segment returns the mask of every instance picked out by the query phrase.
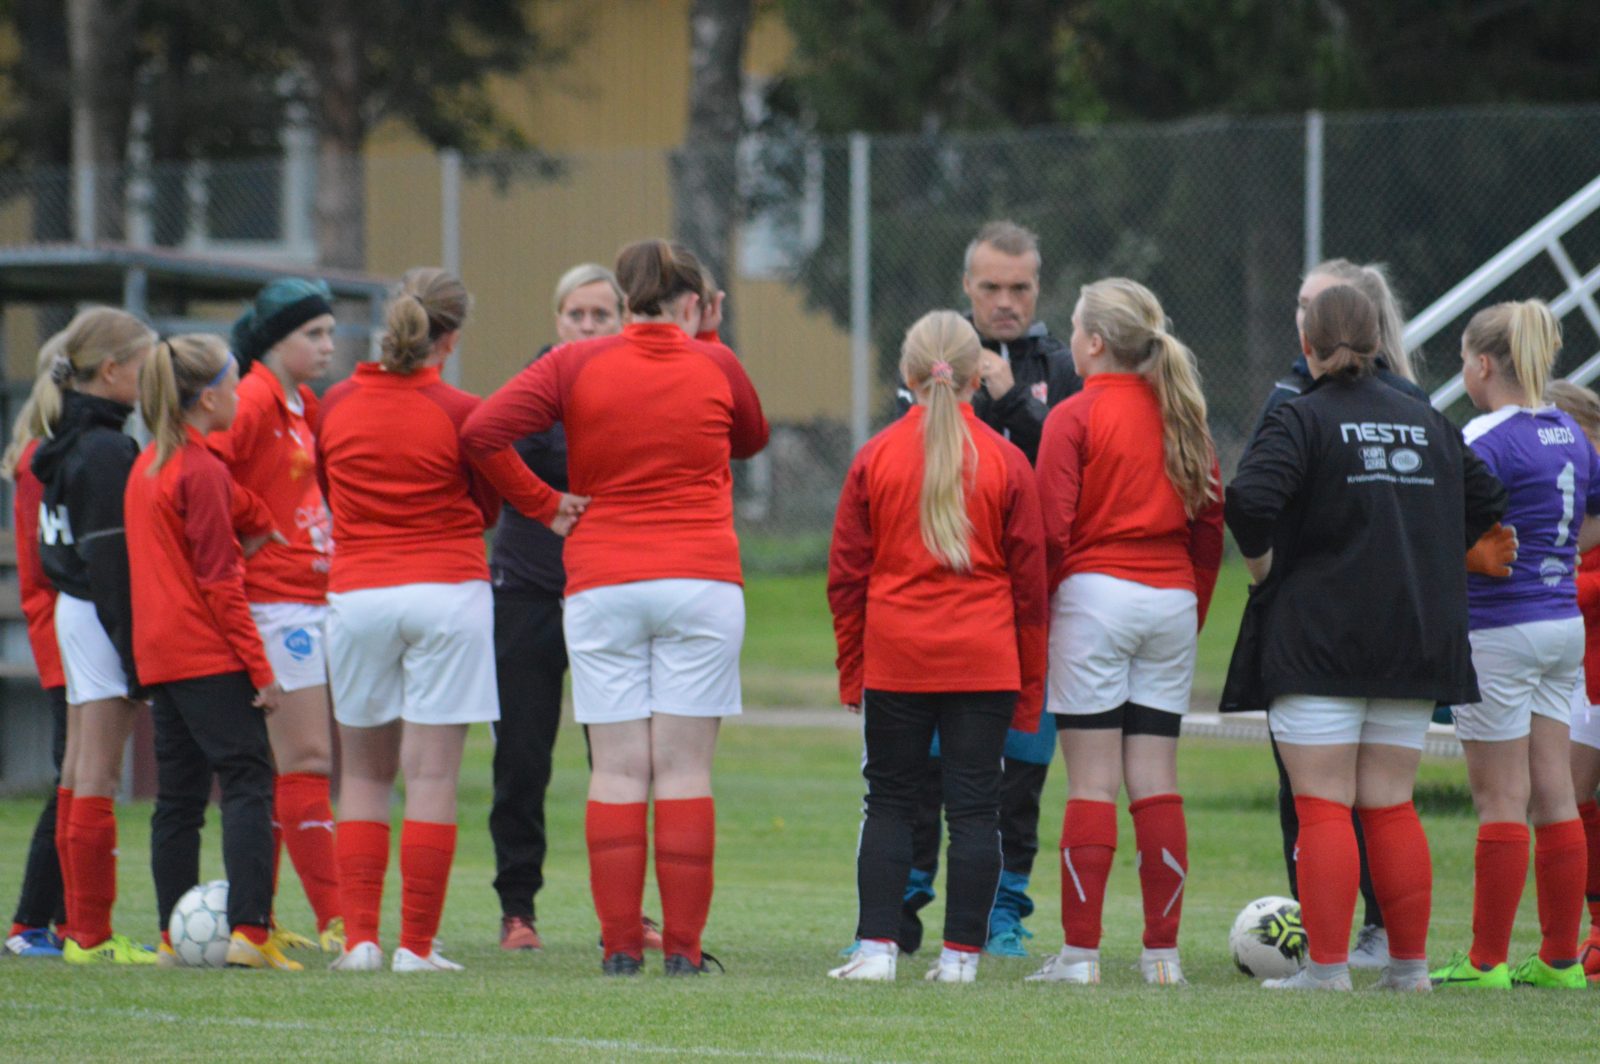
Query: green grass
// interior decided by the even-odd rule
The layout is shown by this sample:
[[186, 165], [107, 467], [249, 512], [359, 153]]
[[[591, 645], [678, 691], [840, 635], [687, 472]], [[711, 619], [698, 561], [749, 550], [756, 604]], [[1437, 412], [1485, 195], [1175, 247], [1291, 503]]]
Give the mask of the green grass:
[[[718, 760], [719, 829], [716, 896], [706, 942], [729, 966], [723, 977], [667, 982], [653, 966], [638, 980], [621, 984], [600, 977], [582, 836], [585, 771], [576, 732], [564, 730], [551, 796], [548, 884], [539, 899], [543, 954], [508, 956], [497, 951], [492, 852], [484, 824], [489, 794], [488, 735], [476, 731], [463, 775], [460, 844], [441, 935], [466, 972], [453, 976], [335, 975], [316, 962], [303, 974], [67, 968], [59, 963], [0, 959], [0, 993], [9, 1008], [0, 1054], [5, 1060], [234, 1059], [539, 1060], [696, 1057], [791, 1060], [1227, 1059], [1231, 1060], [1480, 1058], [1579, 1060], [1593, 1051], [1594, 998], [1546, 992], [1401, 998], [1371, 993], [1278, 997], [1231, 969], [1225, 936], [1237, 908], [1256, 895], [1283, 892], [1270, 756], [1260, 746], [1191, 740], [1181, 756], [1193, 851], [1181, 946], [1193, 986], [1173, 993], [1144, 988], [1130, 967], [1137, 957], [1140, 910], [1127, 816], [1107, 903], [1104, 984], [1096, 990], [1021, 983], [1038, 960], [985, 960], [975, 987], [931, 986], [920, 981], [926, 957], [907, 959], [896, 986], [838, 985], [823, 977], [854, 921], [853, 863], [860, 797], [859, 736], [850, 728], [761, 726], [753, 717], [726, 728]], [[1473, 823], [1459, 815], [1428, 818], [1437, 878], [1432, 950], [1440, 958], [1468, 941]], [[120, 808], [122, 863], [116, 926], [146, 940], [155, 934], [147, 856], [147, 804]], [[1041, 955], [1057, 945], [1058, 862], [1049, 856], [1065, 794], [1059, 761], [1047, 788], [1041, 834], [1047, 844], [1035, 874], [1034, 951]], [[38, 804], [32, 800], [0, 801], [0, 854], [22, 854]], [[289, 927], [310, 928], [309, 909], [287, 865], [278, 911]], [[398, 881], [392, 863], [382, 931], [390, 949], [398, 926]], [[1449, 786], [1463, 775], [1459, 761], [1424, 765], [1428, 786]], [[1532, 897], [1524, 899], [1514, 953], [1534, 948]], [[0, 899], [15, 897], [20, 860], [0, 861]], [[213, 816], [203, 868], [207, 876], [221, 874]]]

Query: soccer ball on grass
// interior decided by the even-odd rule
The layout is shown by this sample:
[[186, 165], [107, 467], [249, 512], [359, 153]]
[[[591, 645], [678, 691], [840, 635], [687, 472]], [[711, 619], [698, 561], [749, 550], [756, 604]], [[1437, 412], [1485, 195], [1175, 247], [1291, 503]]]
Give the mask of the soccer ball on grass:
[[1257, 979], [1284, 978], [1296, 973], [1305, 964], [1307, 944], [1299, 903], [1292, 898], [1269, 896], [1250, 902], [1238, 915], [1229, 936], [1230, 953], [1240, 971]]
[[230, 935], [227, 913], [229, 885], [225, 879], [196, 885], [186, 892], [172, 910], [168, 927], [171, 944], [180, 961], [186, 966], [217, 968], [225, 967]]

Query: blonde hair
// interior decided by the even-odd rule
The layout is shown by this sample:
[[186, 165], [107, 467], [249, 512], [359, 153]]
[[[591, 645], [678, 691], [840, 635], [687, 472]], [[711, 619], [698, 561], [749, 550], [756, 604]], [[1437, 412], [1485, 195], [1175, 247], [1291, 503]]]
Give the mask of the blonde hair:
[[615, 296], [619, 316], [624, 308], [624, 295], [613, 272], [602, 265], [594, 263], [583, 263], [569, 269], [559, 279], [553, 292], [553, 310], [558, 316], [562, 311], [563, 305], [573, 292], [582, 287], [599, 282], [606, 282]]
[[1569, 380], [1554, 380], [1547, 385], [1544, 394], [1544, 402], [1555, 406], [1572, 417], [1591, 441], [1600, 439], [1600, 396], [1592, 390]]
[[913, 392], [926, 392], [926, 414], [923, 427], [924, 472], [919, 511], [921, 537], [929, 552], [942, 564], [958, 572], [969, 572], [972, 567], [969, 544], [973, 526], [966, 505], [964, 481], [970, 465], [975, 472], [977, 448], [959, 408], [959, 392], [977, 376], [981, 349], [979, 337], [971, 323], [953, 310], [929, 311], [910, 327], [903, 342], [899, 373]]
[[1082, 287], [1075, 315], [1084, 332], [1102, 337], [1113, 360], [1124, 370], [1142, 373], [1153, 386], [1161, 412], [1166, 473], [1190, 517], [1221, 495], [1212, 471], [1216, 452], [1207, 423], [1207, 410], [1193, 353], [1165, 329], [1166, 317], [1155, 295], [1147, 287], [1127, 278], [1108, 278]]
[[1355, 288], [1371, 301], [1376, 311], [1379, 336], [1377, 351], [1383, 354], [1390, 370], [1400, 377], [1413, 382], [1417, 381], [1416, 366], [1411, 355], [1406, 350], [1403, 337], [1405, 319], [1402, 305], [1393, 291], [1388, 275], [1388, 267], [1382, 263], [1357, 264], [1341, 257], [1318, 264], [1306, 276], [1325, 275]]
[[136, 357], [156, 341], [156, 333], [139, 318], [123, 310], [101, 306], [81, 310], [66, 327], [49, 338], [39, 352], [33, 389], [17, 416], [11, 441], [0, 461], [0, 475], [12, 477], [23, 450], [32, 440], [51, 436], [62, 412], [62, 391], [93, 380], [106, 360], [121, 364]]
[[144, 422], [151, 432], [157, 457], [146, 473], [152, 476], [186, 443], [185, 412], [227, 369], [233, 358], [226, 344], [219, 336], [200, 334], [187, 334], [161, 341], [156, 346], [140, 377], [140, 406]]
[[385, 333], [381, 342], [381, 363], [386, 370], [403, 375], [415, 372], [432, 353], [437, 340], [446, 334], [461, 329], [471, 308], [471, 296], [460, 279], [442, 269], [434, 267], [418, 267], [407, 271], [386, 310]]
[[1379, 315], [1371, 300], [1354, 285], [1338, 285], [1322, 291], [1306, 308], [1303, 329], [1305, 338], [1325, 375], [1336, 376], [1358, 376], [1371, 372], [1380, 344]]
[[1489, 355], [1500, 371], [1509, 373], [1521, 388], [1529, 405], [1539, 402], [1544, 393], [1562, 343], [1560, 324], [1544, 302], [1537, 300], [1501, 303], [1480, 311], [1471, 318], [1464, 333], [1463, 341], [1468, 353]]

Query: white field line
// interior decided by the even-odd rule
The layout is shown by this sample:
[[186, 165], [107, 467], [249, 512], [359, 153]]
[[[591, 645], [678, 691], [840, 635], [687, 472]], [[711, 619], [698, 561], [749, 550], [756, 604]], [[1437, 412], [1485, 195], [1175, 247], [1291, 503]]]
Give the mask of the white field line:
[[17, 1011], [91, 1017], [158, 1024], [314, 1033], [319, 1035], [427, 1039], [451, 1042], [493, 1043], [499, 1056], [509, 1049], [508, 1041], [556, 1047], [665, 1056], [698, 1056], [728, 1059], [776, 1060], [841, 1064], [861, 1058], [824, 1053], [760, 1049], [743, 1050], [704, 1046], [667, 1046], [628, 1040], [472, 1031], [438, 1031], [408, 1026], [380, 1027], [234, 1016], [188, 1015], [140, 1007], [125, 1008], [12, 1002], [7, 1007]]

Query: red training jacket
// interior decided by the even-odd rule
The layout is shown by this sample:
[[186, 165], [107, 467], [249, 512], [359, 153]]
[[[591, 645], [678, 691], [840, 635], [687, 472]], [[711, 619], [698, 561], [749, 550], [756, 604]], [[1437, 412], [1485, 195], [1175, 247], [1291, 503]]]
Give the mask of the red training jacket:
[[470, 459], [459, 432], [480, 399], [443, 382], [437, 366], [405, 374], [391, 373], [375, 362], [358, 363], [354, 375], [326, 392], [317, 429], [318, 469], [332, 515], [336, 544], [329, 585], [332, 592], [421, 583], [458, 583], [489, 578], [483, 531], [498, 518], [501, 494], [529, 518], [548, 522], [556, 513], [561, 495], [535, 478], [509, 444]]
[[270, 540], [246, 560], [245, 583], [247, 598], [254, 603], [288, 602], [318, 604], [325, 601], [332, 548], [331, 525], [316, 472], [316, 444], [311, 426], [317, 422], [318, 403], [311, 389], [302, 385], [296, 390], [304, 409], [300, 414], [290, 409], [280, 380], [264, 363], [257, 361], [238, 386], [238, 407], [231, 428], [208, 435], [208, 443], [228, 466], [238, 485], [263, 501], [275, 527], [289, 542], [285, 545]]
[[1600, 546], [1582, 555], [1576, 579], [1577, 599], [1584, 620], [1586, 639], [1584, 662], [1587, 700], [1592, 705], [1600, 705]]
[[135, 665], [141, 683], [153, 684], [245, 671], [256, 688], [268, 687], [275, 678], [249, 610], [244, 587], [244, 558], [233, 528], [235, 486], [226, 466], [209, 448], [202, 434], [187, 427], [187, 444], [155, 470], [156, 446], [148, 445], [135, 462], [125, 488], [124, 517], [130, 574]]
[[1044, 517], [1051, 594], [1068, 576], [1083, 572], [1100, 573], [1157, 588], [1187, 589], [1196, 593], [1199, 622], [1203, 625], [1221, 562], [1224, 512], [1219, 468], [1213, 455], [1212, 473], [1219, 495], [1191, 520], [1165, 469], [1163, 422], [1154, 388], [1141, 373], [1101, 373], [1090, 375], [1081, 391], [1054, 408], [1045, 420], [1038, 457], [1037, 480]]
[[979, 420], [968, 403], [959, 407], [978, 454], [964, 494], [972, 531], [969, 547], [973, 570], [962, 574], [945, 566], [930, 553], [921, 537], [920, 502], [924, 474], [923, 407], [919, 405], [864, 444], [848, 471], [836, 514], [830, 557], [828, 591], [837, 641], [841, 703], [860, 704], [864, 688], [899, 692], [1020, 691], [1012, 728], [1036, 732], [1043, 705], [1047, 652], [1048, 607], [1045, 592], [1044, 533], [1032, 470], [1023, 452]]
[[28, 638], [42, 688], [48, 690], [66, 685], [64, 673], [54, 627], [54, 611], [57, 592], [44, 573], [39, 554], [39, 514], [44, 487], [31, 470], [31, 460], [39, 441], [28, 442], [21, 454], [13, 474], [14, 486], [14, 530], [21, 605], [27, 622]]
[[561, 345], [531, 364], [488, 399], [468, 421], [463, 437], [470, 454], [485, 455], [509, 446], [514, 440], [563, 422], [568, 439], [569, 491], [592, 499], [564, 548], [568, 596], [595, 587], [652, 579], [687, 578], [743, 583], [733, 519], [730, 458], [748, 458], [764, 448], [770, 433], [757, 394], [734, 353], [720, 343], [691, 338], [674, 324], [629, 323], [620, 334]]

